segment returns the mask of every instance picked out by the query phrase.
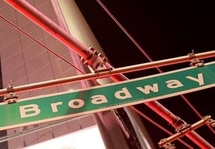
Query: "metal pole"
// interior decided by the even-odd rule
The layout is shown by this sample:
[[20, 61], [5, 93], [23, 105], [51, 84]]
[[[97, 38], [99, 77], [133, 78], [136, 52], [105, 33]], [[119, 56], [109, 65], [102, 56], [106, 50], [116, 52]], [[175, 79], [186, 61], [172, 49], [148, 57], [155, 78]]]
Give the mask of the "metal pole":
[[207, 123], [210, 118], [211, 120], [211, 116], [207, 116], [203, 117], [203, 119], [193, 124], [182, 130], [171, 136], [167, 138], [163, 139], [158, 143], [160, 147], [163, 147], [166, 143], [170, 143], [183, 136], [187, 133], [188, 133], [202, 126], [206, 123]]
[[31, 18], [31, 20], [44, 29], [56, 38], [58, 39], [66, 45], [73, 49], [74, 51], [83, 57], [87, 59], [90, 55], [90, 53], [88, 53], [88, 48], [85, 46], [75, 38], [73, 37], [68, 33], [62, 29], [51, 20], [47, 17], [44, 17], [44, 14], [40, 12], [35, 8], [27, 2], [23, 0], [5, 0], [6, 2], [12, 6], [17, 10], [26, 15], [26, 17]]
[[[19, 0], [4, 0], [13, 7], [18, 10], [34, 22], [44, 29], [63, 43], [74, 50], [75, 52], [81, 56], [86, 60], [87, 60], [91, 67], [95, 68], [96, 69], [97, 64], [102, 62], [101, 58], [97, 57], [99, 56], [94, 57], [94, 53], [92, 51], [88, 51], [88, 49], [82, 44], [74, 38], [59, 27], [48, 18], [32, 6], [25, 1]], [[179, 118], [169, 111], [157, 101], [153, 101], [155, 102], [148, 102], [151, 103], [146, 106], [148, 106], [157, 113], [164, 116], [163, 118], [170, 122], [174, 127], [174, 122], [177, 122], [178, 119]], [[205, 140], [196, 133], [194, 132], [192, 132], [188, 133], [193, 135], [191, 136], [187, 135], [189, 138], [202, 148], [213, 148], [213, 146], [211, 145]], [[112, 79], [117, 82], [120, 81], [128, 79], [125, 76], [121, 75], [117, 75], [115, 76], [111, 76]], [[111, 65], [107, 63], [106, 64], [107, 67], [111, 67]], [[172, 115], [171, 117], [168, 115]]]
[[[71, 82], [75, 82], [83, 80], [96, 79], [100, 79], [102, 78], [115, 76], [122, 73], [127, 73], [132, 72], [154, 68], [158, 66], [167, 66], [167, 65], [179, 63], [188, 61], [190, 57], [186, 56], [182, 56], [180, 57], [179, 57], [168, 59], [151, 62], [122, 67], [118, 68], [110, 69], [106, 69], [98, 71], [93, 72], [95, 73], [90, 73], [82, 75], [75, 76], [63, 78], [52, 80], [34, 83], [20, 86], [13, 87], [13, 91], [16, 92], [23, 92], [40, 88], [44, 88], [48, 87], [53, 86], [64, 84]], [[200, 59], [202, 57], [207, 58], [213, 56], [215, 56], [215, 51], [208, 51], [210, 52], [206, 52], [197, 54]], [[0, 91], [0, 95], [3, 95], [8, 93], [7, 90], [8, 89], [1, 89]], [[206, 54], [209, 57], [205, 57]], [[167, 116], [166, 120], [168, 118]], [[170, 112], [169, 110], [168, 113]], [[172, 119], [168, 120], [169, 121]]]

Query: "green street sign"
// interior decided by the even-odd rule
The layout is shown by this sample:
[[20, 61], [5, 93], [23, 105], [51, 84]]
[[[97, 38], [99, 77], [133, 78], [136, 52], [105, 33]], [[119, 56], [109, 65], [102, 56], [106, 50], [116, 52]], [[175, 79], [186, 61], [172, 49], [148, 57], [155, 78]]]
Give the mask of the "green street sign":
[[13, 104], [1, 103], [0, 106], [1, 119], [0, 122], [0, 130], [44, 122], [79, 116], [98, 112], [108, 110], [139, 104], [146, 102], [165, 98], [196, 91], [201, 90], [215, 86], [215, 62], [206, 64], [206, 65], [198, 68], [192, 67], [169, 72], [136, 79], [111, 84], [73, 91], [43, 96], [36, 97], [20, 100]]

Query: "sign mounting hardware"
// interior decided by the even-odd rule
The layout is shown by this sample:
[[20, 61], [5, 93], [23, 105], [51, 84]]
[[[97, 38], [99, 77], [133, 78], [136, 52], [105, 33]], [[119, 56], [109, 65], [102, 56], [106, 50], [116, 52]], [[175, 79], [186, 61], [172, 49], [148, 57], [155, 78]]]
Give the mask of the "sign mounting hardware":
[[[166, 149], [176, 149], [175, 145], [169, 142], [165, 144], [162, 146]], [[162, 140], [162, 141], [166, 141], [164, 140], [166, 139]]]
[[103, 69], [96, 70], [93, 72], [97, 74], [97, 76], [98, 79], [103, 77], [100, 76], [100, 74], [108, 72], [109, 76], [111, 76], [111, 71], [114, 69], [112, 68], [107, 68]]
[[7, 87], [7, 91], [8, 95], [7, 94], [5, 98], [4, 96], [4, 101], [7, 101], [9, 105], [10, 104], [16, 103], [17, 100], [19, 96], [14, 93], [14, 90], [12, 81], [11, 80]]
[[194, 51], [194, 50], [191, 51], [193, 52], [188, 54], [190, 61], [190, 66], [195, 66], [200, 67], [204, 66], [204, 61], [202, 60], [198, 60], [200, 59], [196, 58]]
[[106, 65], [104, 64], [107, 62], [107, 58], [101, 53], [96, 50], [93, 46], [90, 46], [89, 49], [90, 56], [89, 57], [85, 59], [84, 57], [81, 57], [81, 61], [84, 62], [82, 63], [88, 66], [90, 66], [95, 70], [100, 66]]
[[210, 119], [209, 118], [208, 123], [210, 126], [215, 128], [215, 120], [214, 119]]
[[171, 143], [179, 138], [183, 136], [187, 133], [189, 133], [189, 132], [194, 130], [204, 125], [204, 124], [208, 124], [212, 126], [213, 128], [214, 124], [214, 120], [210, 118], [212, 117], [209, 115], [205, 116], [202, 119], [195, 123], [191, 125], [187, 125], [189, 126], [183, 128], [179, 131], [171, 136], [167, 138], [161, 139], [161, 140], [158, 144], [160, 148], [163, 147], [166, 149], [172, 149], [170, 145], [172, 145]]
[[[213, 87], [215, 87], [215, 62], [211, 62], [202, 67], [190, 67], [168, 72], [162, 73], [121, 82], [84, 89], [74, 91], [70, 91], [28, 98], [20, 100], [17, 100], [16, 104], [0, 103], [0, 113], [7, 111], [7, 114], [11, 114], [10, 116], [6, 115], [1, 115], [0, 130], [1, 130], [30, 125], [51, 121], [74, 117], [104, 111], [111, 110], [128, 106], [140, 104], [145, 102], [159, 100], [175, 96], [182, 94], [189, 93]], [[110, 70], [98, 73], [100, 76], [104, 74], [108, 76]], [[183, 123], [183, 121], [179, 119], [175, 122], [178, 124]], [[8, 93], [14, 93], [10, 87]], [[183, 132], [189, 128], [182, 130]], [[15, 92], [17, 88], [14, 87]], [[111, 73], [115, 70], [113, 69]]]

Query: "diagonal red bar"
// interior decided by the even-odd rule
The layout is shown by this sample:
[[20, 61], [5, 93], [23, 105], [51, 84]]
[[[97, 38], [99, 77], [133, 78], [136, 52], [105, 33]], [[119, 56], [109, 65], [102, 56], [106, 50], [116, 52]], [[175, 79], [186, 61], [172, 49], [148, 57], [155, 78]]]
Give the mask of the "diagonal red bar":
[[[5, 1], [17, 10], [19, 11], [38, 25], [42, 28], [48, 32], [60, 41], [69, 47], [73, 50], [79, 55], [83, 57], [85, 59], [89, 59], [91, 56], [91, 54], [86, 46], [85, 46], [80, 42], [69, 34], [56, 25], [53, 21], [48, 18], [27, 2], [23, 0], [5, 0]], [[149, 102], [147, 106], [151, 106], [154, 111], [160, 115], [166, 120], [172, 124], [172, 125], [177, 124], [178, 117], [176, 116], [158, 102], [156, 101], [154, 102]], [[210, 149], [215, 148], [195, 132], [193, 131], [194, 132], [190, 132], [187, 136], [201, 148], [208, 149]], [[120, 81], [128, 79], [125, 76], [121, 75], [117, 75], [110, 77], [115, 81]], [[111, 65], [107, 63], [107, 66], [110, 67]]]

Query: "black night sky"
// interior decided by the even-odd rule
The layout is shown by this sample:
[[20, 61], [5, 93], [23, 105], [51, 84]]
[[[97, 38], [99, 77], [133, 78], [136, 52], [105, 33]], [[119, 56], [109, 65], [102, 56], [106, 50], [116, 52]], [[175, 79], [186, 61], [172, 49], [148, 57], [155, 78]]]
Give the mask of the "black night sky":
[[[215, 49], [215, 1], [210, 0], [206, 1], [166, 1], [144, 0], [102, 0], [103, 3], [140, 45], [154, 61], [186, 55], [194, 49], [196, 53], [209, 51]], [[149, 61], [139, 50], [116, 24], [106, 13], [96, 0], [76, 0], [78, 5], [106, 54], [109, 60], [114, 67], [119, 67], [142, 63]], [[214, 120], [215, 118], [215, 101], [213, 97], [214, 88], [213, 88], [188, 94], [185, 95], [194, 106], [198, 110], [202, 116], [211, 115]], [[200, 119], [190, 107], [186, 103], [180, 96], [161, 100], [158, 102], [160, 102], [176, 115], [180, 117], [188, 123], [191, 124], [196, 122]], [[143, 118], [142, 119], [152, 138], [156, 146], [160, 139], [170, 136]], [[142, 111], [142, 112], [169, 130], [174, 133], [174, 129], [164, 120], [143, 104], [142, 105], [135, 106]], [[210, 143], [215, 146], [215, 133], [214, 135], [206, 125], [196, 130], [196, 131]], [[159, 72], [155, 69], [132, 73], [127, 74], [125, 75], [131, 79], [158, 73]], [[164, 72], [181, 68], [189, 67], [189, 63], [174, 65], [161, 68]], [[195, 148], [199, 148], [186, 137], [181, 138]], [[174, 142], [177, 148], [186, 148], [177, 141]], [[215, 59], [211, 58], [212, 59], [205, 59], [204, 62], [214, 61]]]

